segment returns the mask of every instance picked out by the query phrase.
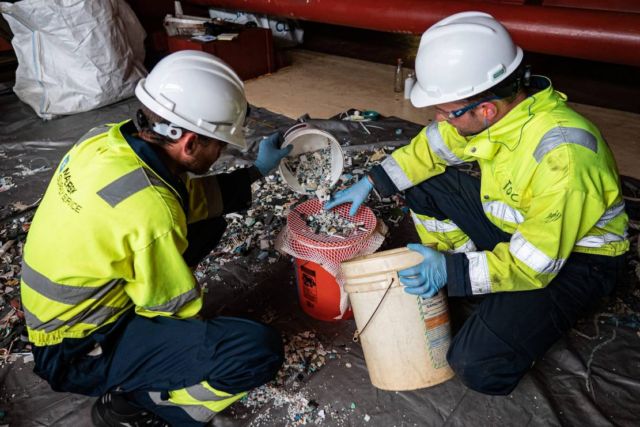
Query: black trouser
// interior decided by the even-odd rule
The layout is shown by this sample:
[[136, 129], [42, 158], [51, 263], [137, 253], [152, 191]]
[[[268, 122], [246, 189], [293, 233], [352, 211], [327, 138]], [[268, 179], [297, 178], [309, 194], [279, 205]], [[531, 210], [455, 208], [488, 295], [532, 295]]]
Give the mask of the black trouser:
[[[521, 292], [506, 292], [486, 295], [453, 339], [447, 356], [449, 363], [465, 385], [472, 389], [486, 394], [503, 395], [509, 394], [532, 366], [575, 322], [581, 314], [593, 307], [598, 300], [611, 292], [621, 274], [624, 263], [624, 255], [612, 257], [574, 253], [569, 258], [558, 275], [543, 289]], [[450, 219], [471, 238], [479, 250], [492, 250], [498, 243], [509, 241], [511, 236], [499, 229], [488, 220], [482, 209], [479, 180], [453, 168], [448, 168], [444, 173], [408, 190], [406, 194], [407, 203], [414, 212], [434, 217], [439, 220]]]

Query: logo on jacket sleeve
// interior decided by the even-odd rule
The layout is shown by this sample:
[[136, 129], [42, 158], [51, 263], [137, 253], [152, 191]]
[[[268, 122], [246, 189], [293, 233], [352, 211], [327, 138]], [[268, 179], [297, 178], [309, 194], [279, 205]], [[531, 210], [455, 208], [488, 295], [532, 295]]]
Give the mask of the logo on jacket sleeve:
[[77, 191], [77, 189], [73, 182], [70, 168], [66, 165], [68, 161], [68, 156], [66, 156], [62, 163], [57, 177], [58, 195], [60, 196], [60, 200], [75, 212], [79, 213], [82, 208], [73, 198], [73, 194]]

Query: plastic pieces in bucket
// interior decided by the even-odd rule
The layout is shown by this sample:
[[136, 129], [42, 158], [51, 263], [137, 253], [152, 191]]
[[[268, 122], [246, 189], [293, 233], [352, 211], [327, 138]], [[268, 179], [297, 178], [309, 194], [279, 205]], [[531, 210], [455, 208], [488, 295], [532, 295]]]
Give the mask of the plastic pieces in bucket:
[[283, 147], [293, 145], [292, 149], [288, 156], [280, 163], [279, 171], [285, 182], [291, 189], [302, 194], [315, 195], [321, 200], [327, 200], [330, 195], [330, 190], [339, 180], [344, 168], [344, 156], [339, 143], [330, 133], [316, 128], [306, 123], [300, 123], [285, 131]]

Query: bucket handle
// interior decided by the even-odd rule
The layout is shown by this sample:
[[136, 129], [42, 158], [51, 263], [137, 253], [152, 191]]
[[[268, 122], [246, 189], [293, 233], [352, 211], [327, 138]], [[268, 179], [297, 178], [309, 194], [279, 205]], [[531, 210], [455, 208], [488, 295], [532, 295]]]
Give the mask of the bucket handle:
[[393, 284], [396, 278], [392, 277], [391, 280], [380, 301], [373, 312], [371, 316], [365, 324], [362, 330], [355, 329], [357, 330], [355, 331], [352, 339], [355, 343], [359, 342], [359, 338], [364, 332], [367, 327], [375, 315], [389, 291]]

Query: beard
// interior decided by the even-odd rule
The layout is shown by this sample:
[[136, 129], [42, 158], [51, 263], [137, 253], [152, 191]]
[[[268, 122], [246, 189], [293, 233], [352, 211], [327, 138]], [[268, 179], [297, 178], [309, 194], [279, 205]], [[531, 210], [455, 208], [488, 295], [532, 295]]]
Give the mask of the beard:
[[197, 175], [202, 175], [209, 171], [214, 162], [212, 162], [201, 160], [196, 160], [187, 165], [186, 169], [190, 172]]

